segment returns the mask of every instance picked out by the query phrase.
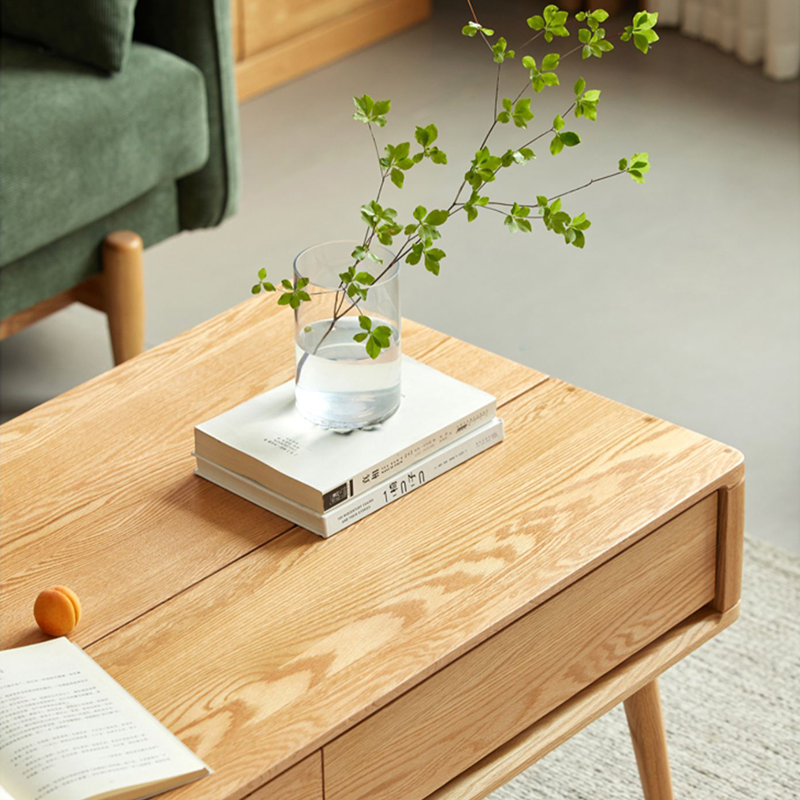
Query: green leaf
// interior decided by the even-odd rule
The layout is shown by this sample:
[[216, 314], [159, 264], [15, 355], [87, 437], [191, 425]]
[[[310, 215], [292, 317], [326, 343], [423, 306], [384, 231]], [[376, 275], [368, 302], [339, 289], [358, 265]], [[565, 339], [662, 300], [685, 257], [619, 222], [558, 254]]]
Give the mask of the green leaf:
[[287, 305], [291, 303], [292, 293], [284, 293], [279, 297], [278, 301], [277, 301], [279, 305]]
[[423, 248], [423, 242], [416, 242], [412, 247], [411, 251], [406, 258], [406, 262], [412, 265], [418, 264], [422, 256]]
[[550, 150], [551, 154], [555, 156], [562, 152], [564, 144], [560, 136], [557, 134], [553, 139], [550, 144]]
[[367, 341], [366, 346], [366, 350], [368, 354], [373, 360], [377, 358], [380, 354], [381, 350], [381, 346], [377, 340], [374, 336], [370, 336]]
[[427, 209], [424, 206], [420, 205], [414, 209], [413, 216], [416, 220], [421, 221], [424, 219], [427, 213]]
[[543, 58], [542, 65], [542, 70], [554, 70], [558, 67], [560, 59], [560, 54], [552, 53], [547, 55]]
[[391, 345], [391, 329], [387, 326], [379, 326], [372, 331], [372, 336], [376, 339], [382, 348], [389, 348]]
[[472, 38], [478, 33], [478, 29], [474, 27], [470, 24], [465, 26], [461, 29], [462, 35]]
[[267, 272], [266, 268], [261, 268], [259, 269], [258, 274], [258, 278], [263, 281], [266, 278]]
[[581, 142], [581, 140], [577, 133], [572, 132], [568, 131], [564, 131], [564, 132], [560, 134], [560, 138], [567, 147], [571, 147], [575, 146]]
[[357, 274], [354, 279], [356, 282], [367, 285], [370, 285], [374, 283], [375, 279], [370, 273], [363, 271]]
[[366, 331], [370, 331], [372, 327], [372, 320], [368, 316], [364, 315], [359, 315], [358, 320], [361, 328]]
[[582, 99], [586, 102], [592, 103], [596, 103], [599, 99], [601, 94], [601, 90], [594, 90], [589, 90], [584, 93]]
[[398, 168], [393, 168], [391, 171], [390, 177], [393, 184], [402, 189], [404, 181], [404, 174]]
[[293, 285], [290, 280], [286, 279], [281, 280], [281, 284], [285, 289], [290, 290], [290, 291], [294, 289]]
[[555, 118], [552, 126], [555, 131], [559, 131], [563, 129], [565, 125], [565, 122], [561, 116], [562, 115], [557, 115]]
[[507, 59], [514, 58], [515, 54], [514, 50], [507, 50], [507, 40], [503, 37], [499, 37], [498, 39], [491, 47], [494, 63], [502, 64]]
[[578, 33], [578, 39], [582, 44], [586, 44], [590, 41], [591, 37], [591, 32], [585, 28], [581, 28]]
[[430, 225], [438, 226], [447, 221], [449, 215], [446, 210], [432, 210], [425, 218], [425, 222]]
[[264, 282], [263, 285], [264, 290], [272, 292], [276, 291], [276, 287], [270, 282]]
[[356, 342], [362, 342], [367, 339], [367, 337], [370, 335], [366, 332], [362, 332], [354, 335], [353, 338]]
[[435, 259], [430, 257], [429, 253], [425, 253], [425, 269], [433, 274], [438, 276], [440, 271], [440, 266], [439, 261]]
[[433, 148], [430, 148], [430, 157], [433, 163], [438, 164], [447, 164], [447, 157], [445, 152], [434, 146]]
[[253, 285], [251, 289], [251, 293], [255, 295], [260, 293], [262, 288], [260, 283]]
[[586, 82], [583, 78], [579, 78], [577, 82], [575, 83], [574, 88], [574, 92], [577, 98], [583, 93], [586, 87]]
[[390, 110], [391, 104], [391, 100], [375, 101], [368, 95], [366, 94], [361, 97], [353, 97], [356, 109], [353, 118], [366, 124], [376, 124], [381, 127], [386, 124], [385, 114]]
[[621, 171], [626, 170], [628, 165], [628, 160], [625, 158], [623, 158], [619, 160], [618, 165], [618, 169]]
[[597, 9], [590, 14], [596, 20], [601, 23], [606, 21], [609, 17], [608, 12], [603, 9]]
[[535, 15], [525, 20], [530, 28], [537, 31], [543, 30], [545, 27], [545, 21], [540, 15]]

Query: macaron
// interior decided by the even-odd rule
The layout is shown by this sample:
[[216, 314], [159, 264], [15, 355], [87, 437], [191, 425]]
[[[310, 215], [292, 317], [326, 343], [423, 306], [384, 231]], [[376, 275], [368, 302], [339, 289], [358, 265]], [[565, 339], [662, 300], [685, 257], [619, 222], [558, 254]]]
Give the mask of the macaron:
[[63, 636], [71, 632], [79, 622], [81, 615], [81, 604], [76, 594], [66, 586], [57, 585], [44, 590], [39, 593], [34, 605], [34, 617], [41, 630], [52, 636]]

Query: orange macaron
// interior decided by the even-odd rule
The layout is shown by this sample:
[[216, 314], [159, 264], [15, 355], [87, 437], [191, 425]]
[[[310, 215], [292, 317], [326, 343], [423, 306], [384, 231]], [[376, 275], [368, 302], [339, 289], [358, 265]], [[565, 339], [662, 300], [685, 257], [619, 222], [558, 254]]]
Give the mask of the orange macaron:
[[81, 615], [81, 606], [77, 595], [71, 590], [64, 586], [57, 585], [44, 590], [38, 595], [34, 605], [34, 617], [41, 630], [52, 636], [62, 636], [71, 632], [79, 622]]

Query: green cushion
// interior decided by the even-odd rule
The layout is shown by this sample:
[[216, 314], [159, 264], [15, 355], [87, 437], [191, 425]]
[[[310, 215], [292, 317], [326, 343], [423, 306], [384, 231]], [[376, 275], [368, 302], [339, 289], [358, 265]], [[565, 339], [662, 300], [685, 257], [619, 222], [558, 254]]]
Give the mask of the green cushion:
[[208, 161], [202, 169], [181, 180], [179, 185], [181, 225], [187, 229], [215, 226], [235, 212], [239, 190], [240, 161], [237, 101], [232, 48], [231, 15], [231, 0], [137, 0], [135, 39], [170, 51], [195, 64], [202, 70], [206, 84], [210, 137], [210, 153]]
[[56, 294], [72, 288], [101, 269], [101, 244], [106, 235], [115, 230], [133, 230], [140, 234], [146, 248], [179, 232], [177, 184], [172, 181], [156, 187], [127, 205], [104, 217], [3, 267], [0, 271], [0, 319], [29, 307]]
[[119, 209], [158, 185], [185, 176], [201, 168], [208, 158], [209, 138], [204, 78], [196, 67], [173, 54], [149, 45], [134, 42], [125, 70], [106, 77], [89, 68], [16, 41], [4, 38], [0, 63], [0, 94], [2, 98], [0, 165], [0, 267]]
[[4, 35], [15, 36], [41, 45], [64, 57], [92, 65], [108, 72], [121, 71], [130, 50], [133, 34], [135, 0], [0, 0], [0, 27]]

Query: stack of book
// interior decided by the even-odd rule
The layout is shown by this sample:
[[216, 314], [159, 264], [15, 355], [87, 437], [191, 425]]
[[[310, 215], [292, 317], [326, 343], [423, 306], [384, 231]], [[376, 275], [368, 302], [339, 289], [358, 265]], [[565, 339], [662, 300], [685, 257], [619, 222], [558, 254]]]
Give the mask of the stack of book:
[[328, 537], [477, 455], [503, 439], [503, 422], [496, 417], [496, 398], [404, 355], [402, 365], [402, 401], [398, 411], [377, 429], [354, 431], [345, 435], [314, 426], [299, 415], [294, 405], [294, 384], [290, 381], [195, 427], [196, 474], [320, 536]]

